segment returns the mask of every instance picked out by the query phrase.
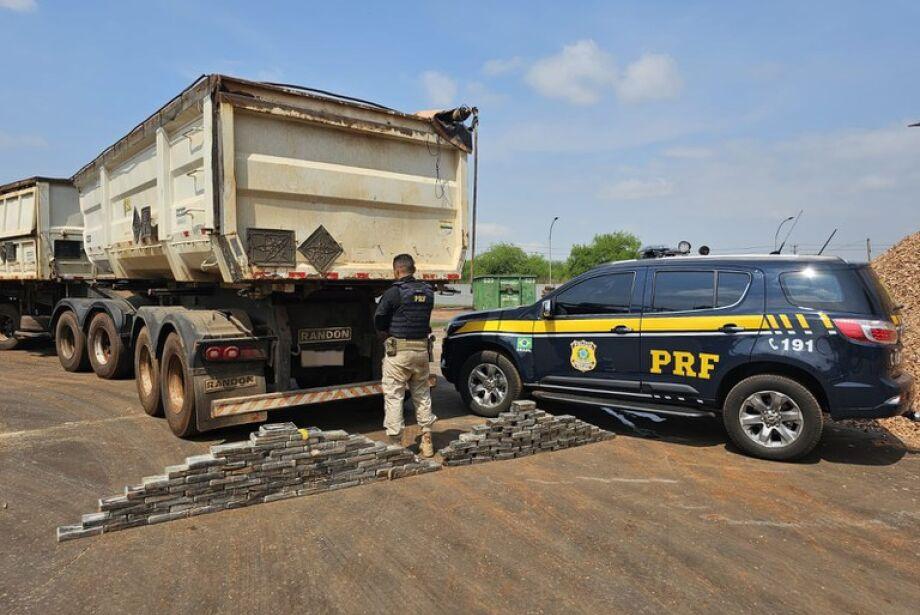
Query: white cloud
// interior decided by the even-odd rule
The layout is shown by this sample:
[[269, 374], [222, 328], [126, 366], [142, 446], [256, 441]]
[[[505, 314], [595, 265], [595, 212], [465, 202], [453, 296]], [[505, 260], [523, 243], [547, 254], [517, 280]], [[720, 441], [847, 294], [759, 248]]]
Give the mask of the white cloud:
[[676, 62], [671, 56], [664, 54], [645, 54], [627, 67], [623, 79], [618, 82], [616, 86], [617, 94], [620, 100], [627, 103], [634, 103], [675, 98], [680, 92], [683, 86], [683, 81], [679, 73]]
[[678, 146], [665, 149], [663, 153], [665, 157], [683, 159], [703, 159], [711, 157], [713, 153], [711, 149], [702, 147]]
[[599, 101], [605, 89], [613, 87], [617, 80], [617, 70], [612, 57], [598, 46], [593, 40], [585, 39], [563, 47], [559, 53], [539, 60], [532, 65], [525, 77], [528, 84], [541, 94], [549, 98], [557, 98], [579, 105], [591, 105]]
[[494, 239], [506, 237], [510, 234], [510, 229], [503, 225], [497, 223], [483, 222], [477, 222], [477, 232], [478, 236], [483, 238]]
[[627, 200], [643, 200], [660, 198], [672, 195], [674, 191], [673, 183], [663, 178], [644, 179], [634, 178], [617, 182], [601, 188], [599, 195], [601, 199], [618, 201]]
[[458, 91], [458, 86], [456, 81], [447, 75], [434, 70], [430, 70], [422, 73], [419, 78], [423, 89], [429, 102], [439, 107], [445, 108], [453, 104], [456, 99]]
[[47, 141], [42, 137], [38, 135], [11, 135], [6, 133], [0, 132], [0, 150], [22, 148], [42, 148], [47, 146]]
[[36, 0], [0, 0], [0, 8], [20, 12], [29, 12], [37, 9], [37, 4]]
[[482, 71], [486, 76], [496, 76], [518, 70], [523, 66], [523, 59], [515, 55], [515, 57], [504, 59], [490, 59], [483, 64]]

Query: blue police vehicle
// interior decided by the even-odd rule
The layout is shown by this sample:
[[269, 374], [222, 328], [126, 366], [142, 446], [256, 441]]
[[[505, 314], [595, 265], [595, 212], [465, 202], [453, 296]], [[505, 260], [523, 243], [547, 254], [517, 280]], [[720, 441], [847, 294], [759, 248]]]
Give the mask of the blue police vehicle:
[[823, 429], [822, 411], [835, 419], [891, 417], [908, 411], [911, 377], [901, 369], [901, 317], [885, 288], [868, 265], [849, 263], [837, 257], [772, 255], [714, 256], [676, 255], [676, 251], [650, 250], [645, 258], [603, 265], [566, 283], [532, 306], [470, 313], [451, 321], [443, 343], [441, 369], [475, 414], [494, 417], [521, 396], [668, 415], [699, 417], [720, 414], [731, 440], [748, 455], [785, 461], [803, 456], [817, 445]]

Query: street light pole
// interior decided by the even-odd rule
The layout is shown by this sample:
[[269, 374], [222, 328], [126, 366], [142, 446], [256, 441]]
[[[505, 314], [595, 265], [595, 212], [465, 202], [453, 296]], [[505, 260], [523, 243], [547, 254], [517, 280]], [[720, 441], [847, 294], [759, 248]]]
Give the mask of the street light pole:
[[551, 288], [553, 284], [552, 267], [553, 262], [552, 257], [552, 234], [553, 228], [556, 222], [560, 218], [557, 216], [552, 219], [549, 231], [549, 285]]
[[778, 235], [784, 224], [794, 219], [794, 216], [789, 216], [780, 223], [776, 230], [774, 238], [774, 252], [777, 248]]

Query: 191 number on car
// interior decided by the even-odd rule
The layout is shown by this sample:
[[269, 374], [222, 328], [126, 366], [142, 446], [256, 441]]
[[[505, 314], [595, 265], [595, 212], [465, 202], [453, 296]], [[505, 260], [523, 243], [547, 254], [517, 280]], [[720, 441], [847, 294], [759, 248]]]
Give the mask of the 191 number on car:
[[814, 340], [805, 340], [798, 338], [785, 338], [778, 341], [773, 338], [769, 338], [768, 342], [772, 349], [777, 351], [781, 350], [785, 352], [814, 352]]

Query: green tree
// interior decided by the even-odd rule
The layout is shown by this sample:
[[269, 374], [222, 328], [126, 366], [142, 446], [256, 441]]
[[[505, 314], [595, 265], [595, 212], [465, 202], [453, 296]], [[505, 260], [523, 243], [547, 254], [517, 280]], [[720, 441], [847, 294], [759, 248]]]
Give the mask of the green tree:
[[641, 245], [639, 238], [629, 232], [617, 231], [618, 232], [596, 235], [590, 244], [585, 245], [579, 244], [574, 245], [566, 262], [566, 276], [571, 278], [581, 274], [599, 265], [610, 262], [634, 258]]
[[[528, 254], [518, 246], [506, 243], [500, 243], [492, 246], [488, 250], [477, 255], [475, 263], [475, 275], [535, 275], [539, 282], [544, 282], [548, 279], [549, 263], [546, 258], [538, 254]], [[563, 277], [564, 263], [557, 261], [553, 265], [554, 277], [558, 280]], [[470, 271], [470, 262], [466, 261], [463, 268], [462, 279], [468, 282]]]

